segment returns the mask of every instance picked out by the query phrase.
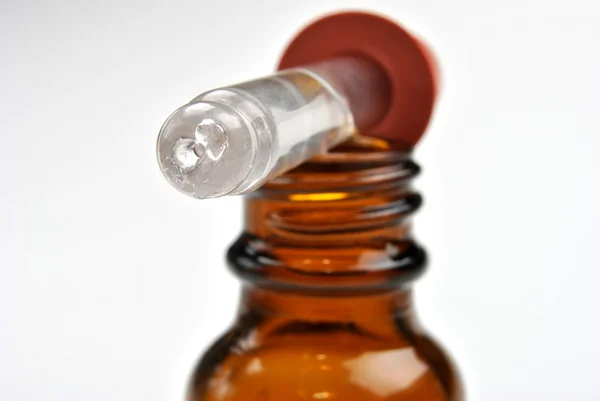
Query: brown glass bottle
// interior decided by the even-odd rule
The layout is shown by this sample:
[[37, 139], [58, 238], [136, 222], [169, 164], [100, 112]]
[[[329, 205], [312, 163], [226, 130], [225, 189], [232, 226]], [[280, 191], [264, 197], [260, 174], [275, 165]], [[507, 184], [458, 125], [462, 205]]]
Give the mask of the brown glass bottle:
[[410, 236], [410, 217], [420, 206], [422, 197], [410, 188], [411, 179], [420, 171], [408, 153], [388, 151], [386, 144], [374, 140], [359, 139], [336, 149], [327, 156], [307, 163], [275, 180], [246, 198], [246, 229], [228, 252], [228, 264], [244, 283], [239, 314], [235, 323], [202, 357], [192, 377], [188, 401], [276, 401], [321, 400], [366, 401], [384, 400], [421, 401], [462, 400], [461, 386], [449, 357], [418, 325], [411, 303], [411, 282], [424, 272], [427, 254]]

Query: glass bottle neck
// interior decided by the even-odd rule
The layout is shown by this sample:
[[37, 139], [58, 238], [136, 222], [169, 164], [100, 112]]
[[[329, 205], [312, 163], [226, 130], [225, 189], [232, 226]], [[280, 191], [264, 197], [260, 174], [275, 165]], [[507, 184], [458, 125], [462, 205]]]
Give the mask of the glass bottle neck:
[[242, 278], [260, 285], [307, 292], [332, 294], [349, 292], [360, 293], [388, 292], [413, 279], [423, 271], [426, 259], [425, 252], [411, 237], [410, 218], [421, 204], [421, 196], [410, 188], [411, 180], [419, 173], [419, 168], [406, 153], [389, 151], [384, 144], [372, 140], [356, 139], [321, 158], [305, 164], [278, 178], [245, 199], [246, 223], [245, 231], [229, 250], [228, 259], [230, 265]]
[[369, 294], [348, 294], [334, 297], [310, 293], [280, 291], [258, 286], [244, 286], [242, 293], [242, 305], [247, 305], [259, 311], [266, 316], [292, 316], [306, 320], [333, 321], [345, 320], [349, 321], [358, 319], [377, 318], [408, 310], [412, 304], [412, 293], [410, 289], [404, 288], [381, 293]]
[[318, 322], [323, 327], [329, 327], [333, 328], [346, 327], [381, 339], [397, 337], [399, 324], [404, 324], [412, 330], [417, 330], [419, 326], [412, 307], [412, 292], [408, 289], [398, 289], [382, 293], [368, 294], [348, 294], [340, 296], [331, 296], [309, 293], [281, 291], [270, 288], [251, 286], [244, 286], [242, 293], [240, 317], [252, 316], [252, 319], [271, 323], [274, 327], [285, 321], [306, 322]]

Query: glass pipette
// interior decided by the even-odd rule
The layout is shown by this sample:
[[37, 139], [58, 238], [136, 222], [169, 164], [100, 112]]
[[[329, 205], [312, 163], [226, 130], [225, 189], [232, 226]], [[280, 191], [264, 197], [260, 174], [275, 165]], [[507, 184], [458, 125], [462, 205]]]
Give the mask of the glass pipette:
[[386, 113], [390, 99], [389, 83], [386, 75], [377, 64], [366, 59], [354, 57], [342, 57], [299, 68], [284, 70], [270, 76], [232, 86], [208, 91], [177, 110], [166, 120], [159, 134], [157, 148], [158, 161], [165, 177], [179, 191], [196, 198], [209, 198], [247, 193], [280, 174], [348, 139], [358, 130], [362, 130], [377, 122]]

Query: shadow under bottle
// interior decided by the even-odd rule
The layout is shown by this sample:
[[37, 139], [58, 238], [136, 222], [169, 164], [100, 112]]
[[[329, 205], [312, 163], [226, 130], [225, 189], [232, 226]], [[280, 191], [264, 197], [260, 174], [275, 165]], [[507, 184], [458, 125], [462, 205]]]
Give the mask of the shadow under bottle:
[[276, 179], [245, 199], [246, 223], [245, 230], [226, 254], [230, 267], [244, 282], [239, 313], [233, 326], [205, 352], [193, 374], [188, 397], [189, 401], [291, 401], [299, 400], [390, 401], [459, 401], [463, 399], [461, 382], [449, 357], [420, 327], [412, 308], [411, 282], [424, 272], [427, 254], [410, 236], [410, 217], [421, 205], [421, 197], [409, 185], [420, 169], [407, 154], [388, 150], [386, 144], [375, 140], [357, 139]]

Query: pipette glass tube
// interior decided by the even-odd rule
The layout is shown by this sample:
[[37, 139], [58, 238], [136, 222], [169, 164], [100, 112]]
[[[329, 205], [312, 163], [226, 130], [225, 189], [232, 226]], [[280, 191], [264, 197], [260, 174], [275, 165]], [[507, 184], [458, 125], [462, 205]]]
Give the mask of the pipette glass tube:
[[385, 74], [375, 63], [360, 58], [346, 57], [327, 61], [305, 67], [286, 70], [264, 78], [206, 92], [174, 112], [165, 122], [158, 137], [157, 154], [160, 166], [167, 180], [179, 191], [196, 198], [209, 198], [247, 193], [280, 174], [348, 139], [358, 130], [364, 130], [384, 116], [389, 102], [389, 85]]

